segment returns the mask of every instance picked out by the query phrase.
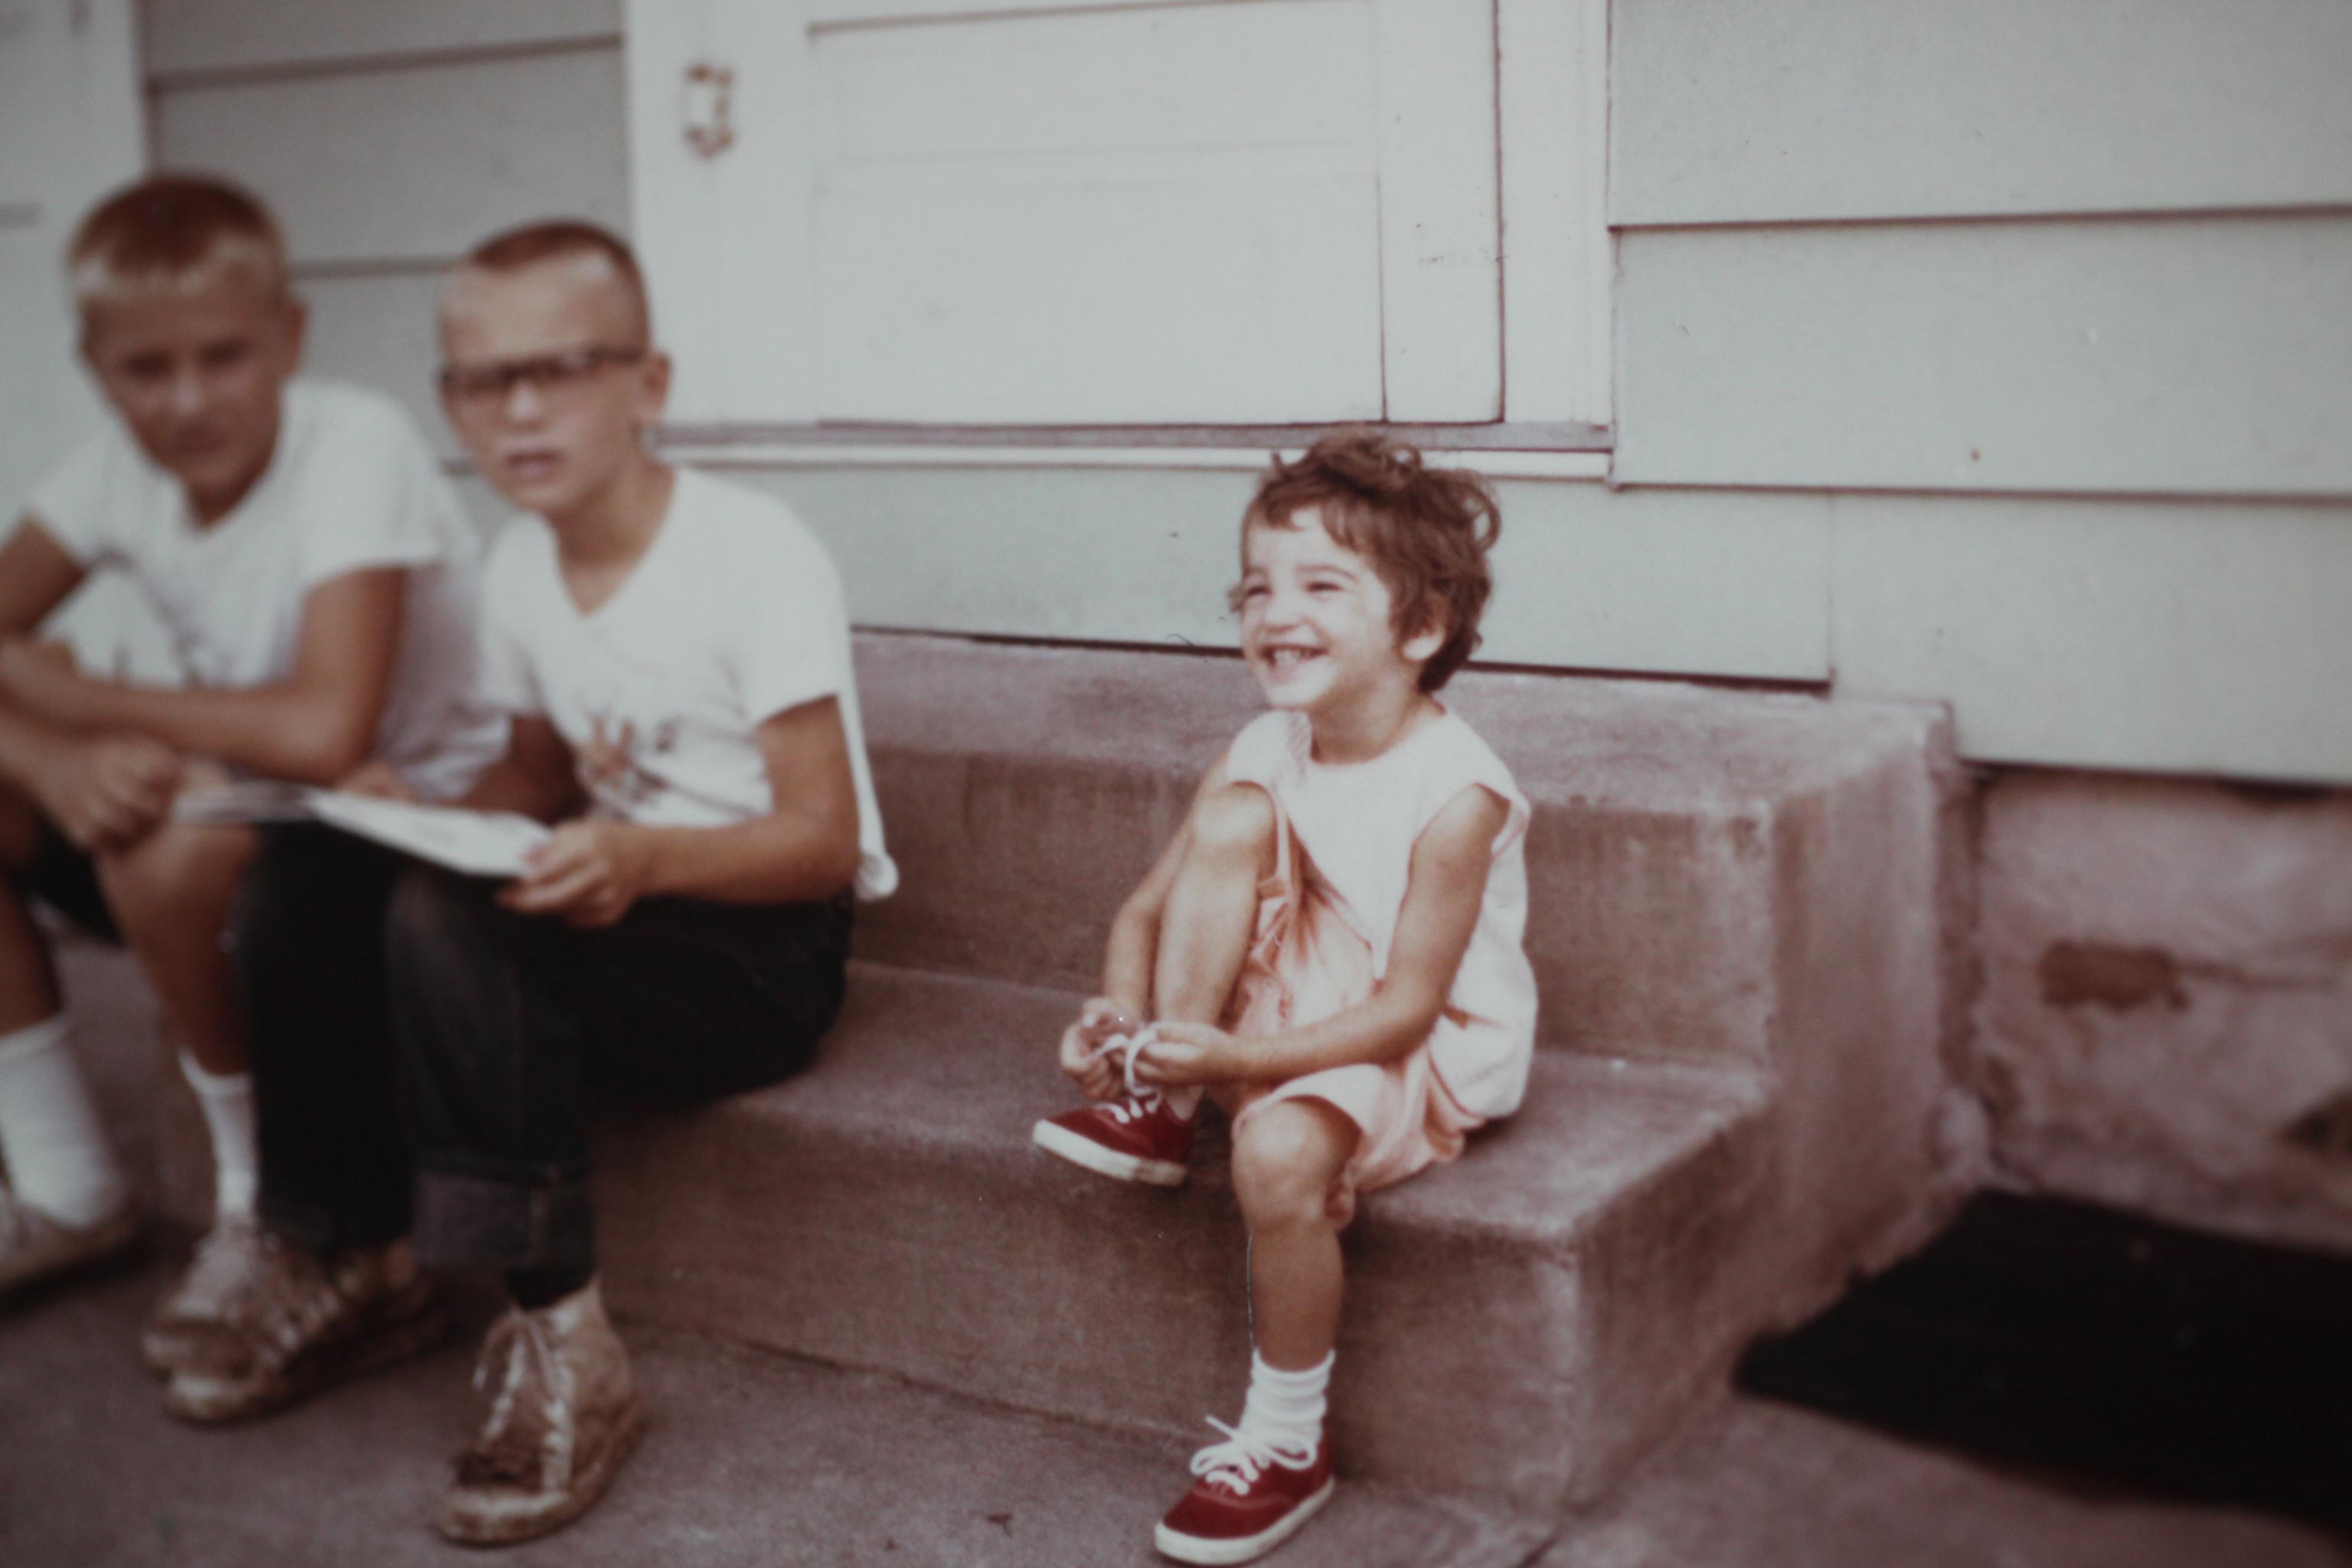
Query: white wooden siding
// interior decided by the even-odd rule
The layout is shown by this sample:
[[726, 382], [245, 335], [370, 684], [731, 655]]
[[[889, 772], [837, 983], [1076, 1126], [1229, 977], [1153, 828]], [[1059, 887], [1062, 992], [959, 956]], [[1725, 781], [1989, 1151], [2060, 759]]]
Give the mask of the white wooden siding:
[[622, 0], [142, 0], [146, 69], [151, 77], [383, 60], [388, 57], [448, 55], [596, 40], [617, 46], [621, 34]]
[[456, 457], [462, 449], [443, 416], [432, 380], [439, 361], [436, 315], [440, 273], [437, 268], [305, 278], [297, 284], [310, 313], [304, 363], [310, 372], [369, 385], [398, 400], [445, 456]]
[[2352, 506], [2125, 504], [1845, 495], [1833, 499], [1833, 647], [1840, 693], [1948, 700], [1954, 709], [1960, 751], [1972, 759], [2352, 784], [2352, 646], [2345, 609], [2352, 600]]
[[[1010, 469], [977, 466], [912, 468], [747, 468], [734, 472], [792, 500], [836, 553], [860, 625], [950, 632], [1232, 647], [1236, 635], [1223, 600], [1237, 566], [1239, 517], [1255, 482], [1254, 474], [1192, 470]], [[1498, 486], [1506, 523], [1483, 658], [1509, 663], [1820, 680], [1828, 676], [1827, 501], [1815, 495], [1728, 496], [1664, 491], [1615, 494], [1592, 483], [1523, 480]]]
[[1631, 482], [2023, 491], [2309, 495], [2352, 493], [2352, 218], [2318, 216], [1639, 231], [1621, 237], [1619, 479]]
[[496, 229], [542, 216], [579, 216], [623, 227], [628, 216], [624, 181], [625, 135], [618, 52], [606, 48], [525, 57], [352, 70], [325, 75], [205, 81], [158, 93], [154, 99], [155, 140], [163, 163], [230, 173], [255, 190], [277, 213], [298, 264], [448, 260]]
[[2340, 0], [1615, 0], [1613, 222], [1629, 225], [2274, 207], [2352, 202], [2352, 6]]

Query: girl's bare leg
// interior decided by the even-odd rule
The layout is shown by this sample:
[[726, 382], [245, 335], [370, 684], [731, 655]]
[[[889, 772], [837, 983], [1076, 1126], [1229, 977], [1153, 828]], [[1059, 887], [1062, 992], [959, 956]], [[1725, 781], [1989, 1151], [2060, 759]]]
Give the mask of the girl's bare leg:
[[1276, 818], [1271, 799], [1255, 785], [1232, 784], [1200, 802], [1190, 822], [1191, 844], [1162, 912], [1154, 977], [1155, 1016], [1163, 1020], [1216, 1025], [1221, 1019], [1249, 949], [1255, 922], [1259, 882], [1275, 868]]
[[1353, 1122], [1334, 1107], [1315, 1100], [1289, 1100], [1264, 1106], [1236, 1131], [1233, 1153], [1234, 1184], [1249, 1229], [1251, 1288], [1257, 1352], [1268, 1365], [1283, 1371], [1304, 1371], [1321, 1364], [1335, 1345], [1343, 1293], [1343, 1266], [1338, 1230], [1326, 1205], [1331, 1185], [1353, 1153], [1360, 1134]]

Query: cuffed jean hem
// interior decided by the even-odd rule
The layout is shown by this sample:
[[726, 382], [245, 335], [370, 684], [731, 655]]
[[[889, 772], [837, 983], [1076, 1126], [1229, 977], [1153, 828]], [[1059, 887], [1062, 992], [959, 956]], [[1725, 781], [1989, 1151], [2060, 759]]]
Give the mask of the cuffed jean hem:
[[581, 1180], [517, 1181], [425, 1168], [416, 1176], [415, 1246], [419, 1263], [438, 1268], [592, 1270], [594, 1258], [593, 1214], [586, 1183]]

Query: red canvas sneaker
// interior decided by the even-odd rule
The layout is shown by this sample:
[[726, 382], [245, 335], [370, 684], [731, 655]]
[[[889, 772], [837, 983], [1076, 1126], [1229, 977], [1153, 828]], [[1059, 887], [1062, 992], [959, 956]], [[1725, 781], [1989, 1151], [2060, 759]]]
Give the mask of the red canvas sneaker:
[[1309, 1451], [1265, 1443], [1212, 1419], [1211, 1425], [1226, 1433], [1228, 1440], [1203, 1448], [1193, 1457], [1190, 1468], [1200, 1479], [1157, 1527], [1154, 1544], [1160, 1552], [1182, 1563], [1200, 1564], [1235, 1564], [1255, 1561], [1293, 1535], [1328, 1500], [1334, 1487], [1328, 1439]]
[[1194, 1120], [1178, 1117], [1159, 1092], [1145, 1088], [1116, 1100], [1093, 1105], [1037, 1121], [1033, 1131], [1034, 1142], [1047, 1151], [1101, 1174], [1170, 1187], [1185, 1182], [1194, 1134]]

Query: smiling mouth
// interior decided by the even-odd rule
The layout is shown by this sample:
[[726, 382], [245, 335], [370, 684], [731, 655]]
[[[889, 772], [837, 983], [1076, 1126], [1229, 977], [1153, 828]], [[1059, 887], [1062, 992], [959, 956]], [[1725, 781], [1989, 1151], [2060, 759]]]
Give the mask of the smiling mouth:
[[1277, 669], [1291, 669], [1322, 656], [1321, 650], [1289, 647], [1276, 647], [1263, 650], [1260, 657], [1265, 663]]
[[560, 461], [558, 455], [552, 452], [534, 451], [510, 454], [502, 459], [501, 466], [504, 471], [516, 478], [528, 479], [544, 477], [555, 470]]

